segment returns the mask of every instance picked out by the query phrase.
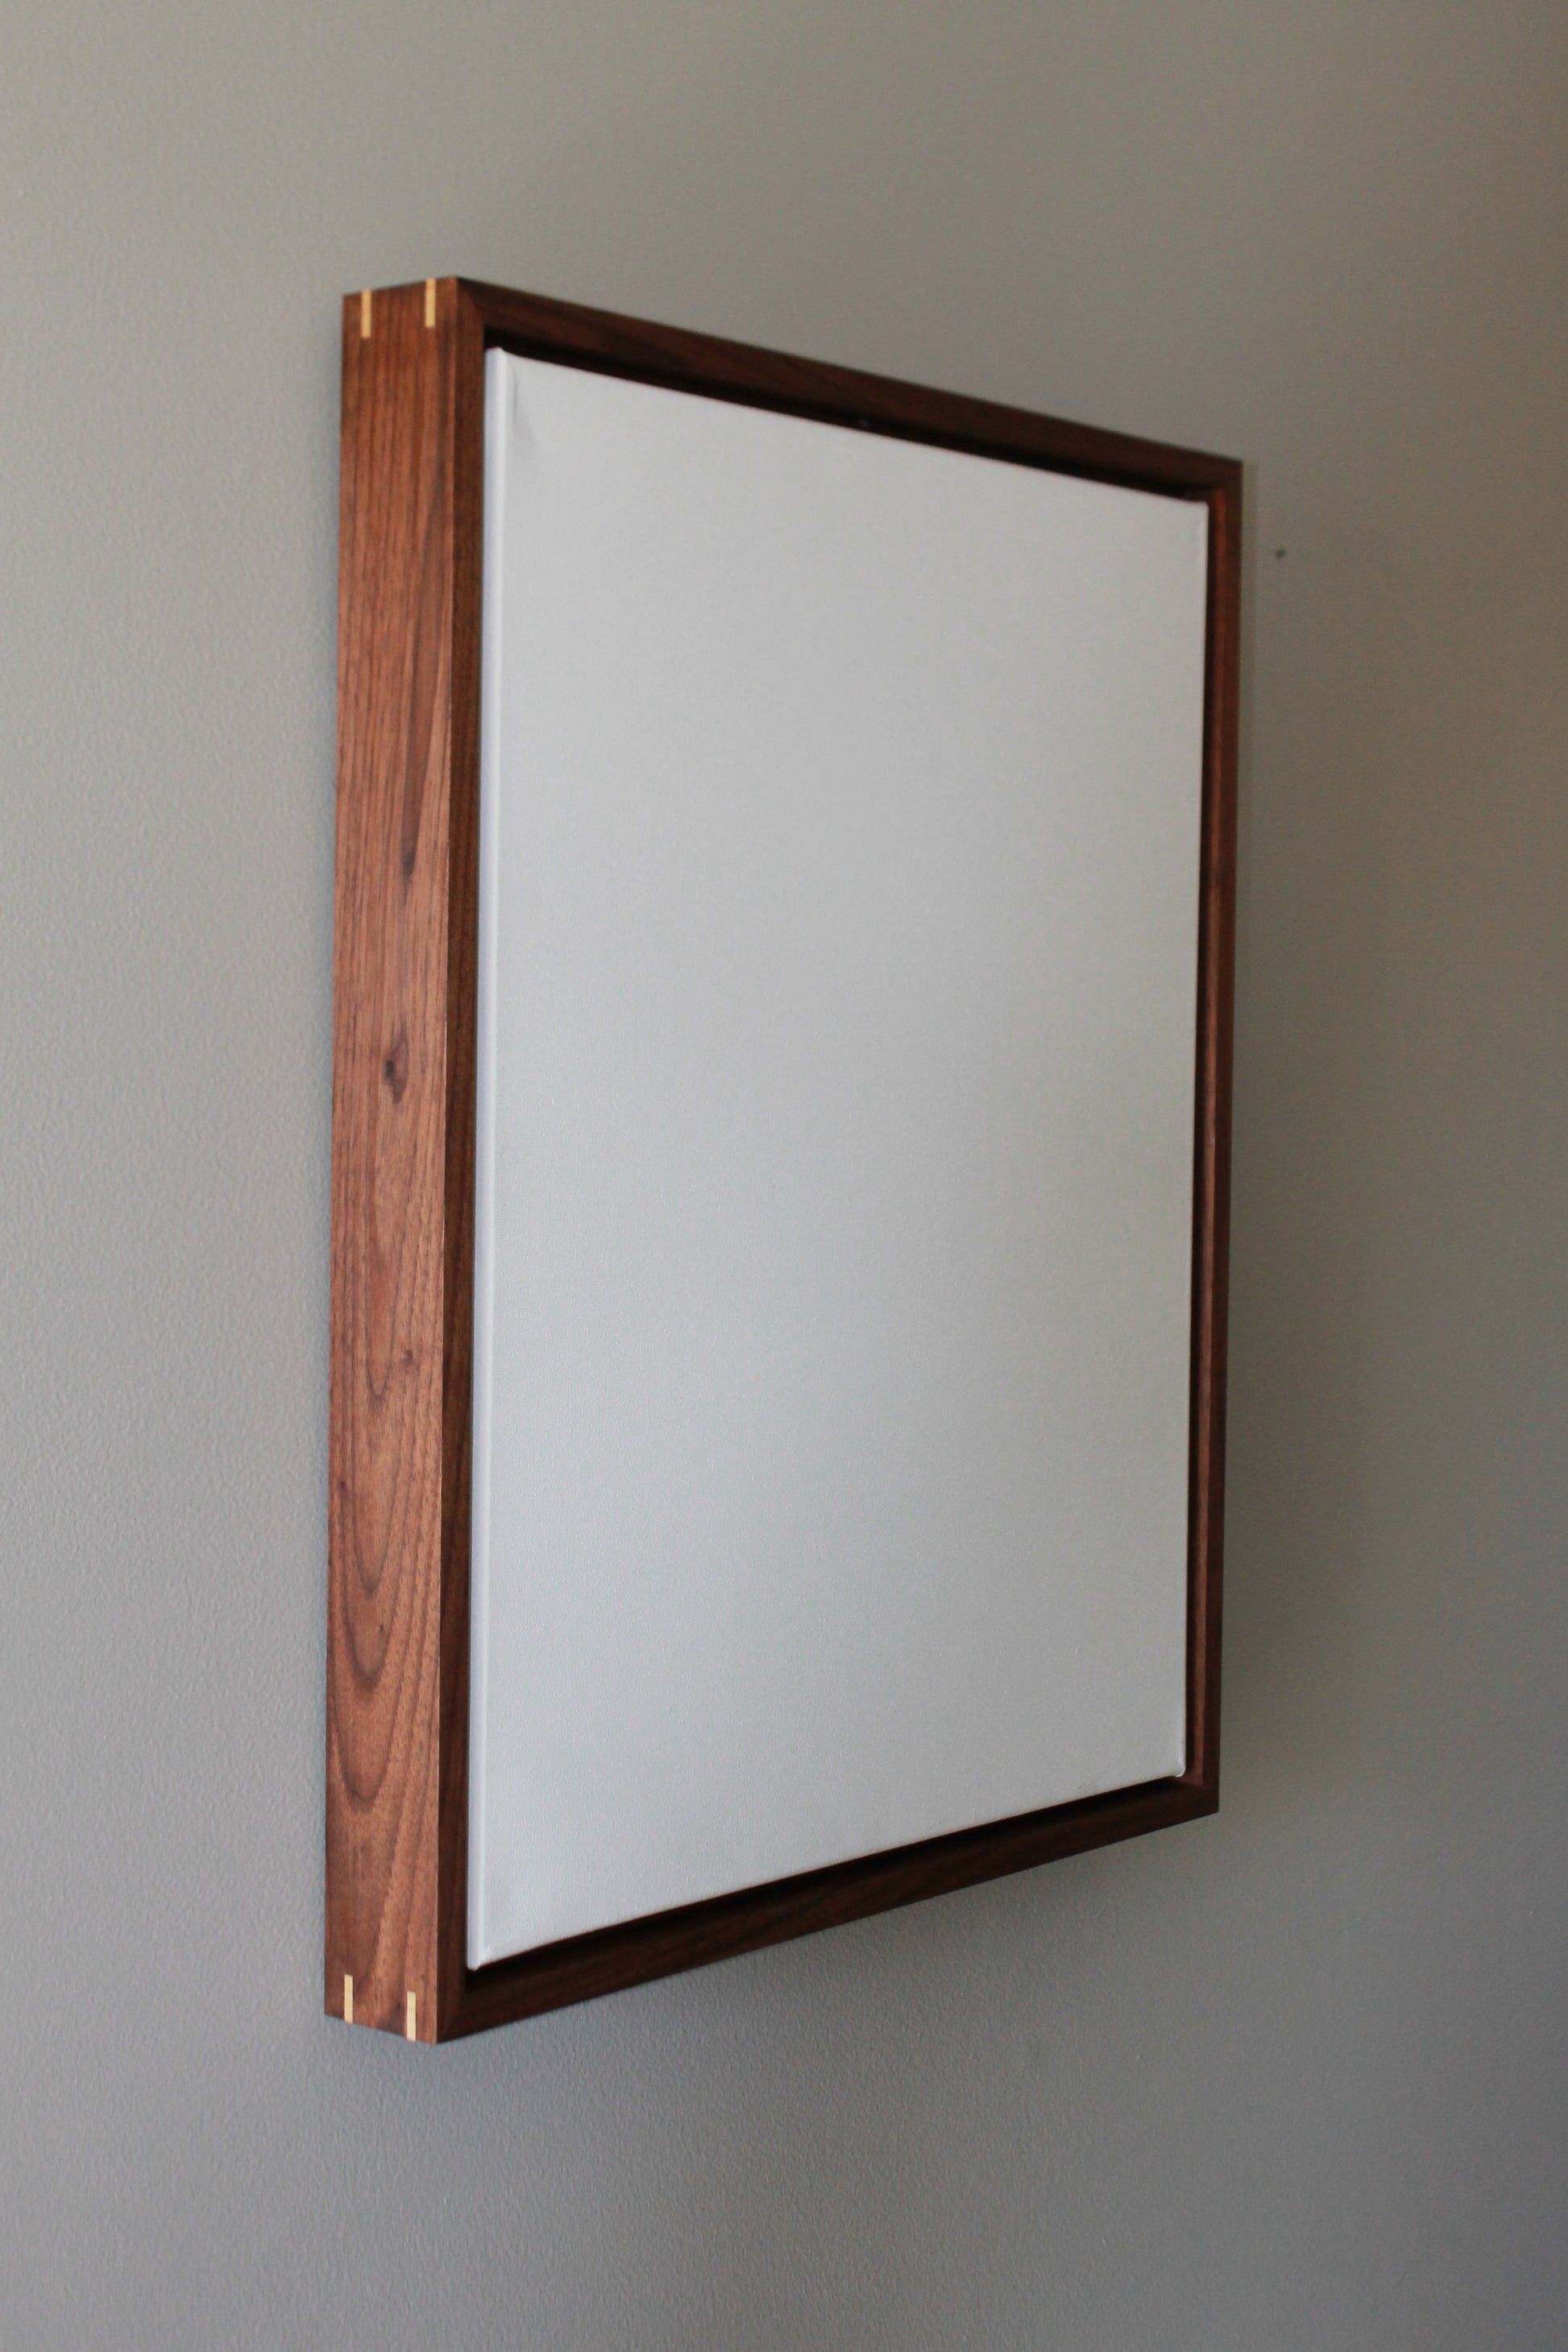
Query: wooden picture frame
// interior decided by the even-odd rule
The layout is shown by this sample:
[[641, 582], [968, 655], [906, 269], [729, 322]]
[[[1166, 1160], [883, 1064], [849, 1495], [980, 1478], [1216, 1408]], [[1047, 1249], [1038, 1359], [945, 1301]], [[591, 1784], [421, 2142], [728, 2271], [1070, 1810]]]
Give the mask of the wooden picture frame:
[[[344, 303], [331, 1184], [325, 2007], [330, 2014], [416, 2040], [444, 2041], [1215, 1810], [1217, 1792], [1241, 469], [1234, 461], [454, 278], [352, 295]], [[467, 1957], [471, 1445], [485, 353], [492, 350], [1198, 503], [1208, 509], [1194, 1126], [1185, 1769], [1177, 1776], [1049, 1807], [596, 1930], [472, 1969]]]

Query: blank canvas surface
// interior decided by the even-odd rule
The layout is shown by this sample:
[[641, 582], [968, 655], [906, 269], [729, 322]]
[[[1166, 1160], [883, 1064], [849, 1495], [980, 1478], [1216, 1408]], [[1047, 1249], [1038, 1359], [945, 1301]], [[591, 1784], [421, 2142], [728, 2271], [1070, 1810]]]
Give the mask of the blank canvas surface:
[[472, 1965], [616, 1921], [1184, 1768], [1190, 1288], [1206, 513], [1204, 507], [494, 353], [488, 358], [468, 1948]]

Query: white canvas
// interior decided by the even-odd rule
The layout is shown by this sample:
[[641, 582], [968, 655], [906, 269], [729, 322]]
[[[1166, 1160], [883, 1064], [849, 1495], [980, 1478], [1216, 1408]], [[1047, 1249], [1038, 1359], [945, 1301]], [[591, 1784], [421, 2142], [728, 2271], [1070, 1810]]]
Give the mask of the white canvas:
[[1183, 1769], [1194, 1088], [1206, 510], [1194, 505], [492, 352], [488, 362], [468, 1949], [474, 1965], [598, 1926]]

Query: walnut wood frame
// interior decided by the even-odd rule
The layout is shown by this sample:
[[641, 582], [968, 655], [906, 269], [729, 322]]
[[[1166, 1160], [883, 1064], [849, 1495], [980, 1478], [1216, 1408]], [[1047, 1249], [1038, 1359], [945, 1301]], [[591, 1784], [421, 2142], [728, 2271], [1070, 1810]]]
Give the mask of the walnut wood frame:
[[[1237, 462], [1068, 424], [979, 401], [453, 278], [351, 296], [343, 306], [336, 897], [332, 1121], [325, 2006], [331, 2014], [423, 2041], [445, 2040], [1213, 1811], [1217, 1804], [1241, 469]], [[1207, 503], [1210, 517], [1193, 1234], [1186, 1769], [1182, 1777], [1121, 1790], [705, 1901], [471, 1969], [466, 1960], [470, 1436], [480, 624], [485, 349], [490, 346], [709, 395]]]

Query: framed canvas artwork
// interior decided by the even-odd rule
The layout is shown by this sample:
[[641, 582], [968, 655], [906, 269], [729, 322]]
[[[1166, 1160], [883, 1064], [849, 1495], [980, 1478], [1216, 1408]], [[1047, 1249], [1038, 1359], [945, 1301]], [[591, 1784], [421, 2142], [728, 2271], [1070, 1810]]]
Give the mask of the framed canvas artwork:
[[1215, 1806], [1240, 473], [1234, 462], [500, 289], [447, 279], [354, 296], [344, 305], [332, 1197], [326, 2001], [330, 2012], [417, 2040], [446, 2039], [1209, 1811]]

